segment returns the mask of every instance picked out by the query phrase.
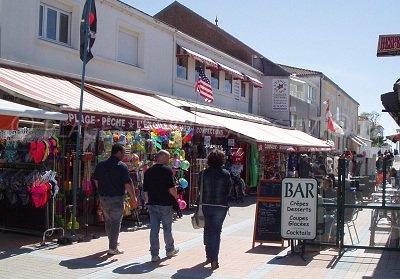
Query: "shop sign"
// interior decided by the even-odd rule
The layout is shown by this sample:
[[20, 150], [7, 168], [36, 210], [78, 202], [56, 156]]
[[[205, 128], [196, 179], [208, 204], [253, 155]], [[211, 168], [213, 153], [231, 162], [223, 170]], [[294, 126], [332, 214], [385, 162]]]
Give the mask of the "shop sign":
[[[137, 121], [131, 118], [116, 116], [103, 115], [88, 113], [82, 113], [82, 119], [81, 124], [84, 126], [97, 127], [117, 129], [122, 129], [137, 130]], [[68, 115], [68, 120], [64, 121], [66, 125], [78, 125], [79, 112], [67, 112], [63, 111]]]
[[289, 239], [315, 239], [316, 235], [317, 207], [317, 183], [316, 179], [308, 178], [284, 178], [282, 181], [282, 191], [281, 198], [282, 196], [281, 233], [282, 238]]
[[182, 125], [170, 123], [156, 122], [157, 121], [140, 120], [138, 126], [140, 127], [138, 128], [147, 129], [154, 129], [173, 130], [178, 130], [182, 132], [183, 131], [189, 130], [191, 127], [188, 125]]
[[268, 143], [258, 143], [257, 146], [259, 151], [269, 150], [278, 151], [287, 151], [292, 149], [296, 149], [293, 146], [287, 145], [272, 144]]
[[195, 134], [199, 134], [203, 136], [223, 137], [226, 137], [227, 133], [225, 129], [219, 128], [214, 128], [200, 127], [196, 127], [195, 132]]
[[289, 107], [289, 84], [288, 79], [273, 79], [272, 82], [272, 110], [275, 111], [288, 111]]
[[400, 34], [396, 34], [394, 35], [380, 35], [378, 41], [377, 55], [378, 57], [391, 56], [395, 56], [400, 55]]
[[240, 100], [241, 92], [241, 86], [245, 86], [246, 85], [242, 84], [240, 80], [233, 80], [232, 83], [232, 94], [235, 100]]

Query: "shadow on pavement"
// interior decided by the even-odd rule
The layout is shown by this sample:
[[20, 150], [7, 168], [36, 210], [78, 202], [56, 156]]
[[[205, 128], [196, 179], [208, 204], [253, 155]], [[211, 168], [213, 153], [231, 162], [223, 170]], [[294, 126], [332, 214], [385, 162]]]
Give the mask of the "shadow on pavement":
[[[400, 259], [400, 253], [397, 251], [379, 251], [382, 255], [378, 258], [377, 258], [379, 261], [375, 268], [372, 276], [365, 276], [361, 277], [364, 279], [371, 278], [400, 278], [400, 269], [399, 265]], [[375, 252], [376, 251], [370, 250], [366, 250], [366, 252], [371, 253]]]
[[173, 279], [191, 278], [198, 279], [209, 278], [212, 274], [213, 272], [210, 267], [205, 267], [205, 263], [201, 263], [192, 267], [177, 270], [177, 272], [170, 277]]
[[113, 263], [114, 262], [118, 260], [114, 259], [116, 260], [106, 261], [112, 257], [112, 256], [108, 255], [104, 252], [99, 252], [94, 254], [83, 257], [66, 260], [61, 261], [58, 265], [66, 267], [69, 269], [94, 268], [103, 267]]
[[132, 263], [125, 265], [119, 267], [113, 270], [113, 273], [122, 274], [142, 274], [151, 272], [155, 270], [155, 269], [166, 265], [162, 263], [169, 259], [168, 258], [164, 258], [159, 261], [154, 263], [150, 261], [149, 262], [141, 263]]
[[288, 247], [275, 246], [271, 246], [259, 245], [255, 247], [246, 251], [246, 253], [257, 254], [276, 255], [277, 255], [287, 248]]

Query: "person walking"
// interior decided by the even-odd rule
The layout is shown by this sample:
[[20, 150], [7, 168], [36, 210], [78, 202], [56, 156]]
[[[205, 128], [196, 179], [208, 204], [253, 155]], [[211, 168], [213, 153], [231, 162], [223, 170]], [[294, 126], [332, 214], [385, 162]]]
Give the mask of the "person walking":
[[177, 191], [175, 187], [175, 179], [172, 170], [168, 165], [170, 157], [169, 151], [164, 150], [160, 150], [157, 154], [156, 164], [148, 169], [144, 174], [143, 188], [145, 196], [145, 203], [147, 204], [150, 218], [150, 245], [151, 261], [156, 262], [160, 260], [159, 253], [160, 246], [159, 239], [160, 223], [162, 224], [166, 253], [166, 257], [171, 257], [177, 254], [180, 250], [174, 247], [174, 239], [172, 233], [173, 211], [173, 203], [176, 203], [177, 195]]
[[103, 211], [105, 223], [105, 230], [109, 240], [109, 249], [107, 253], [110, 255], [116, 255], [121, 254], [125, 251], [118, 249], [118, 241], [124, 208], [124, 196], [127, 191], [131, 199], [132, 203], [136, 203], [136, 197], [133, 184], [129, 174], [127, 166], [121, 161], [125, 155], [125, 148], [119, 144], [113, 144], [111, 151], [111, 156], [106, 160], [101, 162], [96, 166], [93, 178], [99, 195], [100, 204]]
[[202, 185], [202, 194], [202, 208], [205, 222], [203, 239], [205, 247], [206, 257], [206, 263], [211, 263], [211, 269], [217, 269], [219, 266], [218, 258], [220, 246], [222, 226], [228, 210], [229, 193], [232, 186], [232, 182], [228, 171], [222, 168], [226, 159], [224, 152], [220, 150], [213, 150], [208, 155], [207, 160], [208, 168], [199, 173], [199, 178], [198, 185]]

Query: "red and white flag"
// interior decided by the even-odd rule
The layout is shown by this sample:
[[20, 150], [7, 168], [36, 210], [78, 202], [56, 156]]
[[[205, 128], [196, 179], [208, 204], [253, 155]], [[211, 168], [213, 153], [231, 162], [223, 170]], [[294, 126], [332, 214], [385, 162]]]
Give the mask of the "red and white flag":
[[205, 101], [211, 103], [214, 101], [212, 89], [210, 82], [210, 81], [207, 77], [203, 71], [201, 67], [199, 67], [199, 78], [195, 85], [195, 92], [199, 93], [203, 98], [204, 96]]
[[329, 100], [322, 102], [327, 105], [326, 109], [326, 113], [325, 115], [328, 122], [328, 130], [335, 134], [344, 135], [344, 131], [343, 130], [333, 119], [330, 110]]

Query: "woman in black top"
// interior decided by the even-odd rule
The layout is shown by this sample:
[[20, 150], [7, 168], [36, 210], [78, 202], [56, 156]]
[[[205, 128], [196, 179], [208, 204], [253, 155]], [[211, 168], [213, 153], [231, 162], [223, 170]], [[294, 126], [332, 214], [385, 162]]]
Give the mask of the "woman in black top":
[[207, 160], [208, 168], [199, 173], [199, 186], [201, 182], [203, 182], [202, 191], [202, 207], [205, 221], [204, 234], [204, 242], [207, 260], [206, 261], [207, 263], [211, 263], [211, 268], [216, 270], [219, 266], [218, 259], [222, 226], [228, 210], [228, 206], [229, 192], [232, 186], [232, 183], [229, 172], [221, 167], [225, 162], [225, 155], [223, 151], [219, 150], [212, 150], [208, 156]]

